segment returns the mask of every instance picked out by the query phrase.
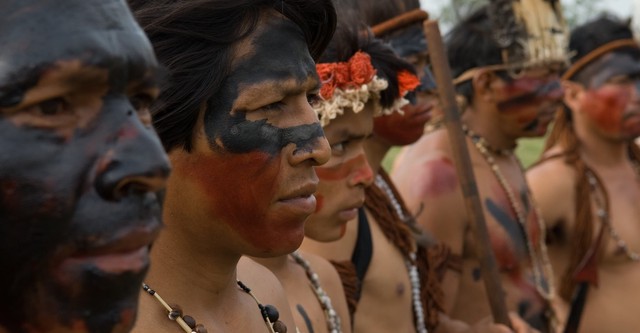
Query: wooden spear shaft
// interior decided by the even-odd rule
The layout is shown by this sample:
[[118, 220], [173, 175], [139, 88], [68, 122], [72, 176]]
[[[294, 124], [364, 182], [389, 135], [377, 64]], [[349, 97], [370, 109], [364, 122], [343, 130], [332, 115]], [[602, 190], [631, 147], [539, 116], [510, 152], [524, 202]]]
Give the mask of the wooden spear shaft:
[[512, 327], [504, 298], [505, 294], [501, 284], [501, 279], [494, 254], [490, 245], [489, 236], [478, 190], [468, 150], [466, 137], [462, 130], [460, 113], [456, 101], [452, 78], [442, 38], [437, 21], [429, 20], [424, 22], [424, 29], [429, 49], [429, 53], [440, 99], [444, 114], [444, 121], [450, 141], [457, 173], [463, 194], [468, 217], [474, 230], [476, 250], [486, 291], [494, 321], [496, 323]]

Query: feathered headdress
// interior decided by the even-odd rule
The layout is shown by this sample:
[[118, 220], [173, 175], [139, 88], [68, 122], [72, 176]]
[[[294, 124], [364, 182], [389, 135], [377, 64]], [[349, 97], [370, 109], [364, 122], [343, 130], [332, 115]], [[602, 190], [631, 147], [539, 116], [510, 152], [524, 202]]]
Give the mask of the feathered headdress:
[[[559, 0], [491, 0], [488, 11], [491, 22], [494, 39], [502, 51], [502, 64], [486, 66], [496, 70], [507, 70], [513, 75], [524, 69], [541, 66], [545, 66], [558, 64], [564, 66], [568, 64], [569, 57], [568, 50], [568, 29], [563, 17]], [[471, 79], [478, 68], [473, 68], [466, 71], [456, 78], [455, 82], [460, 83]]]

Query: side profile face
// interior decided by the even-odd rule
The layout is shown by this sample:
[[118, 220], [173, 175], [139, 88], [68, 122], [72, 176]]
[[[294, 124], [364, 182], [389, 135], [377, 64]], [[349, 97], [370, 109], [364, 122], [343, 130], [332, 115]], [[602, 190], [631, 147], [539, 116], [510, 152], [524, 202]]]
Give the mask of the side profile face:
[[574, 107], [584, 118], [589, 129], [609, 138], [624, 140], [630, 140], [640, 136], [640, 58], [624, 53], [609, 53], [586, 67], [581, 76], [584, 80], [586, 86], [580, 86], [576, 103], [572, 103]]
[[408, 28], [398, 31], [390, 36], [390, 45], [399, 56], [414, 66], [420, 80], [420, 85], [411, 99], [412, 103], [402, 107], [403, 113], [394, 112], [393, 114], [374, 118], [374, 134], [393, 145], [406, 145], [416, 142], [423, 134], [426, 123], [433, 118], [437, 101], [436, 89], [434, 77], [429, 67], [429, 59], [426, 41], [421, 25], [413, 25]]
[[148, 265], [147, 248], [157, 233], [160, 223], [160, 210], [156, 192], [164, 187], [169, 171], [168, 159], [150, 123], [149, 105], [157, 95], [157, 64], [150, 44], [121, 0], [69, 0], [64, 2], [31, 0], [10, 0], [1, 2], [0, 47], [0, 254], [0, 265], [4, 271], [0, 278], [3, 288], [0, 295], [0, 332], [128, 332], [135, 318], [139, 289]]
[[321, 167], [317, 167], [316, 171], [320, 179], [320, 183], [316, 193], [317, 203], [316, 212], [310, 217], [305, 226], [305, 235], [317, 241], [328, 242], [340, 239], [346, 231], [346, 224], [357, 217], [357, 210], [364, 204], [365, 196], [365, 188], [373, 182], [374, 174], [367, 161], [364, 149], [364, 143], [371, 134], [373, 129], [373, 106], [370, 102], [362, 111], [355, 113], [350, 109], [345, 110], [344, 114], [339, 116], [324, 127], [325, 132], [331, 146], [331, 157], [328, 163]]
[[175, 169], [168, 186], [166, 214], [171, 214], [179, 221], [191, 221], [187, 227], [216, 241], [215, 246], [237, 253], [260, 257], [281, 255], [292, 252], [300, 245], [304, 236], [304, 222], [316, 209], [315, 193], [319, 182], [313, 167], [323, 164], [329, 159], [330, 149], [316, 115], [310, 104], [310, 99], [316, 99], [320, 83], [301, 28], [274, 11], [264, 12], [255, 31], [235, 46], [231, 72], [213, 102], [205, 106], [194, 129], [193, 149], [190, 153], [176, 148], [169, 154]]
[[498, 118], [503, 132], [514, 138], [543, 136], [546, 132], [549, 124], [553, 119], [555, 113], [561, 106], [563, 91], [557, 71], [547, 68], [538, 68], [523, 71], [515, 78], [504, 79], [494, 74], [490, 89], [493, 94], [492, 98], [498, 113]]

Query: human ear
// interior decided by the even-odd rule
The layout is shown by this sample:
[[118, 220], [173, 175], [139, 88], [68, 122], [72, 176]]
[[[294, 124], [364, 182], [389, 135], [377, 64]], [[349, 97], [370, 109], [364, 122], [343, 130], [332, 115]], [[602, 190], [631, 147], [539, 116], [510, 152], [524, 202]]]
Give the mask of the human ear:
[[472, 79], [472, 83], [474, 91], [474, 94], [477, 98], [487, 102], [493, 101], [493, 94], [494, 90], [492, 84], [495, 78], [494, 72], [481, 70], [474, 75]]
[[570, 109], [574, 110], [578, 110], [579, 106], [579, 102], [581, 94], [584, 90], [584, 87], [579, 83], [567, 80], [563, 80], [562, 85], [564, 92], [563, 101]]

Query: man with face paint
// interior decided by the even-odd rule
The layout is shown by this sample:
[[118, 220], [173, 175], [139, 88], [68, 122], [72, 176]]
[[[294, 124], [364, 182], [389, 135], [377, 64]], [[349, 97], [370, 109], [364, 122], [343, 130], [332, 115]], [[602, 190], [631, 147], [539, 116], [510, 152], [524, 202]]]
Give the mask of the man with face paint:
[[[165, 231], [154, 245], [152, 256], [154, 263], [144, 287], [147, 296], [141, 301], [140, 319], [135, 332], [175, 332], [181, 330], [203, 332], [296, 332], [282, 287], [267, 269], [249, 260], [237, 268], [241, 256], [266, 257], [282, 256], [297, 249], [304, 237], [304, 221], [316, 208], [315, 192], [319, 181], [313, 168], [328, 161], [330, 150], [310, 103], [321, 89], [314, 61], [326, 47], [335, 27], [335, 11], [329, 0], [291, 0], [283, 1], [235, 0], [167, 1], [130, 0], [130, 4], [153, 44], [160, 61], [168, 70], [169, 76], [153, 112], [153, 120], [174, 168], [167, 187], [163, 214]], [[271, 306], [261, 311], [266, 302], [277, 307], [279, 316]], [[167, 303], [181, 305], [183, 311]], [[167, 310], [174, 321], [167, 319]]]
[[[566, 33], [557, 1], [528, 0], [524, 1], [496, 1], [493, 6], [480, 9], [454, 27], [447, 39], [448, 55], [461, 105], [463, 125], [489, 232], [490, 240], [502, 278], [508, 310], [515, 311], [533, 327], [544, 332], [552, 332], [555, 320], [552, 303], [556, 300], [552, 274], [544, 240], [544, 223], [537, 212], [518, 159], [513, 153], [519, 138], [542, 136], [561, 102], [562, 92], [557, 72], [566, 61]], [[471, 226], [453, 162], [453, 155], [447, 131], [441, 127], [426, 135], [407, 151], [403, 161], [394, 171], [394, 178], [411, 212], [424, 207], [424, 212], [417, 217], [419, 224], [431, 232], [435, 238], [447, 243], [463, 259], [461, 272], [447, 271], [443, 284], [446, 311], [453, 317], [471, 323], [490, 314], [489, 304], [481, 277], [479, 264], [475, 256]], [[514, 18], [515, 26], [499, 21], [506, 17]], [[507, 36], [499, 42], [510, 42], [502, 46], [492, 36]]]
[[640, 48], [627, 24], [608, 17], [603, 17], [576, 28], [572, 33], [569, 46], [574, 53], [571, 67], [563, 76], [565, 109], [558, 112], [542, 161], [530, 170], [527, 175], [551, 236], [550, 249], [560, 284], [560, 295], [569, 302], [576, 287], [575, 273], [588, 251], [593, 250], [598, 254], [592, 268], [597, 272], [597, 285], [590, 286], [579, 332], [630, 332], [640, 327], [640, 319], [629, 307], [637, 304], [640, 275], [639, 255], [640, 245], [640, 208], [638, 202], [640, 195], [640, 150], [632, 141], [640, 135]]
[[148, 247], [160, 227], [160, 209], [155, 192], [163, 189], [169, 172], [168, 161], [159, 139], [151, 127], [149, 105], [157, 96], [158, 64], [148, 41], [122, 0], [70, 0], [63, 3], [38, 0], [8, 0], [0, 3], [0, 104], [0, 204], [0, 263], [4, 271], [1, 276], [0, 332], [67, 332], [120, 333], [129, 332], [135, 318], [140, 285], [148, 266]]

